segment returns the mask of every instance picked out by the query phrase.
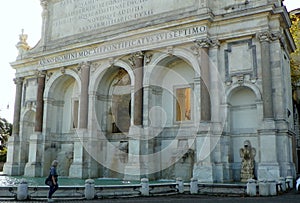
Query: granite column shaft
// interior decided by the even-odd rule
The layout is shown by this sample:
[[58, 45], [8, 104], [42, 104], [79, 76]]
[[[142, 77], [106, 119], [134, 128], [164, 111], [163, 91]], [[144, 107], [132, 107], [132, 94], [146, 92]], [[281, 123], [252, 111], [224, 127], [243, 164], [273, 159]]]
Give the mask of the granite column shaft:
[[45, 74], [42, 72], [40, 72], [39, 71], [37, 80], [38, 84], [37, 95], [36, 104], [36, 108], [35, 125], [35, 132], [42, 132], [43, 122], [43, 111], [44, 105], [43, 97], [45, 85]]

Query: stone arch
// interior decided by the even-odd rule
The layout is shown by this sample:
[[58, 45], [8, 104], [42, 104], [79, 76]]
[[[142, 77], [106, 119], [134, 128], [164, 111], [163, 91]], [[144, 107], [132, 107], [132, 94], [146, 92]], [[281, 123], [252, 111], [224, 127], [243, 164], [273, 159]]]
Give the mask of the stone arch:
[[[132, 68], [128, 66], [128, 64], [120, 60], [120, 61], [115, 62], [113, 66], [107, 67], [103, 66], [98, 69], [100, 70], [96, 75], [99, 77], [94, 81], [98, 81], [96, 86], [93, 92], [96, 92], [96, 100], [94, 101], [95, 107], [96, 118], [100, 127], [102, 131], [109, 133], [114, 133], [118, 132], [117, 127], [112, 123], [118, 124], [117, 120], [121, 119], [117, 116], [123, 114], [123, 120], [126, 120], [126, 127], [122, 124], [118, 127], [124, 129], [123, 130], [119, 129], [121, 133], [122, 132], [128, 132], [132, 121], [131, 117], [129, 117], [131, 113], [132, 105], [131, 101], [133, 97], [132, 94], [132, 86], [134, 85]], [[118, 114], [116, 109], [111, 108], [116, 107], [121, 108]], [[120, 113], [122, 108], [123, 113]], [[116, 81], [118, 78], [120, 81]], [[117, 104], [115, 102], [121, 102]], [[126, 108], [128, 110], [123, 110]]]
[[46, 84], [45, 86], [44, 93], [44, 98], [50, 97], [48, 96], [51, 94], [52, 88], [51, 88], [53, 85], [58, 79], [59, 78], [64, 75], [68, 75], [74, 78], [76, 81], [78, 85], [78, 90], [80, 93], [81, 87], [81, 80], [77, 72], [74, 71], [66, 68], [65, 73], [63, 73], [60, 71], [55, 72], [49, 79]]
[[[146, 87], [146, 92], [144, 89], [144, 94], [146, 98], [144, 102], [144, 114], [148, 116], [147, 122], [143, 124], [149, 125], [149, 129], [153, 129], [150, 135], [155, 139], [156, 146], [153, 150], [154, 154], [164, 150], [164, 156], [160, 155], [159, 161], [155, 166], [165, 170], [158, 174], [158, 178], [172, 178], [180, 176], [185, 180], [189, 180], [192, 176], [194, 163], [193, 150], [190, 150], [191, 153], [182, 154], [183, 158], [179, 160], [175, 157], [183, 151], [188, 151], [192, 142], [186, 137], [175, 137], [171, 142], [174, 147], [171, 151], [163, 149], [168, 148], [162, 139], [156, 139], [156, 137], [163, 137], [174, 136], [178, 133], [181, 135], [186, 134], [192, 135], [184, 130], [180, 131], [180, 128], [197, 122], [200, 113], [198, 106], [200, 101], [199, 96], [200, 83], [195, 78], [200, 78], [200, 71], [197, 57], [184, 50], [178, 49], [174, 49], [172, 55], [164, 53], [155, 53], [153, 60], [149, 63], [145, 69], [144, 87]], [[179, 168], [184, 168], [184, 170], [179, 170]]]
[[[71, 129], [77, 127], [78, 117], [79, 96], [81, 87], [80, 78], [78, 74], [74, 70], [66, 69], [64, 73], [60, 72], [55, 72], [51, 77], [46, 84], [44, 93], [45, 107], [46, 111], [44, 116], [45, 116], [48, 122], [47, 122], [45, 127], [51, 131], [56, 134], [69, 133]], [[53, 117], [61, 121], [62, 122], [53, 121]]]
[[[247, 87], [252, 90], [255, 94], [256, 96], [256, 100], [261, 102], [262, 98], [261, 92], [257, 86], [251, 83], [245, 82], [244, 83], [242, 86], [242, 87]], [[240, 88], [241, 86], [240, 84], [235, 84], [231, 86], [226, 92], [226, 96], [224, 97], [225, 101], [223, 102], [228, 103], [228, 100], [237, 88]]]
[[44, 170], [44, 173], [47, 174], [47, 169], [53, 159], [58, 159], [61, 164], [59, 170], [63, 173], [61, 174], [67, 177], [72, 160], [73, 148], [73, 142], [72, 137], [78, 125], [79, 104], [80, 90], [80, 77], [74, 70], [66, 69], [64, 73], [60, 72], [55, 72], [48, 81], [45, 87], [44, 96], [44, 119], [48, 122], [44, 122], [45, 136]]
[[[129, 64], [122, 60], [117, 60], [112, 64], [108, 61], [100, 65], [93, 74], [90, 88], [90, 92], [95, 95], [93, 97], [92, 105], [94, 117], [97, 122], [97, 131], [102, 133], [102, 135], [106, 137], [106, 141], [101, 145], [107, 150], [99, 152], [98, 161], [102, 163], [104, 167], [100, 170], [103, 170], [103, 176], [108, 177], [115, 177], [124, 178], [121, 174], [115, 171], [123, 171], [125, 166], [127, 163], [127, 154], [122, 152], [127, 147], [128, 139], [127, 135], [132, 122], [131, 116], [133, 93], [134, 77], [132, 68]], [[119, 148], [121, 146], [126, 146], [121, 152]]]
[[[198, 93], [199, 84], [196, 84], [195, 79], [200, 76], [200, 68], [197, 57], [193, 54], [185, 50], [175, 48], [172, 53], [172, 55], [165, 53], [156, 53], [154, 58], [147, 66], [144, 81], [144, 86], [149, 86], [149, 92], [147, 93], [149, 97], [148, 101], [149, 119], [148, 125], [159, 126], [171, 126], [175, 123], [183, 120], [190, 121], [197, 120], [199, 116], [196, 112], [196, 107], [199, 103], [200, 99]], [[179, 94], [184, 94], [187, 101], [176, 99]], [[167, 83], [166, 80], [170, 80]], [[186, 95], [191, 95], [187, 97]], [[161, 115], [156, 115], [158, 113]]]
[[[190, 64], [193, 69], [194, 69], [195, 73], [195, 77], [200, 77], [201, 75], [200, 65], [198, 60], [196, 56], [193, 53], [183, 49], [175, 48], [173, 49], [172, 55], [182, 59], [183, 60]], [[144, 79], [144, 84], [147, 85], [149, 84], [150, 76], [153, 71], [154, 68], [162, 61], [171, 56], [170, 55], [169, 53], [168, 53], [162, 52], [158, 54], [155, 54], [155, 57], [151, 60], [149, 64], [147, 64], [147, 73], [150, 73], [150, 74], [145, 74]]]
[[[112, 65], [111, 62], [107, 61], [106, 61], [98, 67], [95, 72], [91, 75], [90, 80], [89, 92], [95, 92], [97, 89], [100, 82], [103, 78], [106, 70], [113, 66]], [[128, 63], [121, 59], [117, 59], [113, 64], [115, 66], [121, 67], [126, 70], [126, 71], [129, 75], [131, 80], [131, 85], [134, 86], [134, 74], [132, 68], [132, 66]]]
[[258, 104], [261, 100], [260, 93], [257, 88], [253, 88], [253, 85], [246, 84], [242, 86], [233, 86], [228, 92], [227, 97], [227, 103], [229, 106], [230, 119], [229, 117], [230, 125], [230, 131], [232, 134], [251, 133], [257, 133], [258, 121], [260, 120], [258, 111], [259, 107]]

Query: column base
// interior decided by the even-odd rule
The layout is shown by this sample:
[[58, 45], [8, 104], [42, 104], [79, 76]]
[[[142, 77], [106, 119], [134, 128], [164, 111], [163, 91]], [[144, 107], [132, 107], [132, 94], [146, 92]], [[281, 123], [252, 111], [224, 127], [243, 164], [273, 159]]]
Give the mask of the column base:
[[83, 179], [88, 178], [87, 170], [84, 168], [83, 163], [74, 163], [70, 166], [69, 173], [69, 177], [74, 178], [79, 178]]
[[22, 171], [19, 164], [17, 163], [10, 163], [6, 162], [3, 167], [3, 174], [11, 176], [19, 176], [24, 174], [20, 172]]
[[34, 162], [32, 163], [27, 163], [25, 167], [24, 176], [31, 177], [40, 177], [44, 176], [42, 174], [42, 170], [41, 163], [39, 162]]
[[137, 163], [135, 164], [131, 164], [126, 166], [124, 170], [124, 180], [140, 180], [142, 177], [142, 172], [140, 166], [141, 165]]

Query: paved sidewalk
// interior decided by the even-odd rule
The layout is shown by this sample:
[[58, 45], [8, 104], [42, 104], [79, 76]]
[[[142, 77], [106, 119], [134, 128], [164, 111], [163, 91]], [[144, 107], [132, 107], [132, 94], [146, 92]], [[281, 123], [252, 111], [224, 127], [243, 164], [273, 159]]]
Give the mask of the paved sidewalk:
[[[293, 190], [288, 193], [281, 195], [273, 197], [225, 197], [217, 196], [195, 195], [176, 195], [172, 196], [150, 197], [128, 198], [108, 199], [86, 200], [57, 200], [54, 202], [78, 203], [82, 202], [87, 203], [94, 203], [98, 202], [103, 203], [220, 203], [218, 202], [227, 203], [254, 203], [252, 202], [259, 203], [282, 203], [286, 202], [293, 203], [300, 203], [300, 193]], [[4, 203], [31, 203], [48, 202], [45, 198], [44, 200], [16, 201], [0, 201]]]

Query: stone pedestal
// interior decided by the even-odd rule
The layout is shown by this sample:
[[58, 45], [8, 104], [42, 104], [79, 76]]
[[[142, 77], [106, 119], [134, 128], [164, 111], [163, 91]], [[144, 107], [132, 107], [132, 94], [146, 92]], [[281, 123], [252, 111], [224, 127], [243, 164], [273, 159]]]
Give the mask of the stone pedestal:
[[144, 141], [143, 134], [143, 130], [141, 126], [131, 126], [129, 131], [129, 135], [127, 136], [132, 137], [129, 139], [128, 158], [128, 163], [125, 168], [124, 173], [124, 179], [127, 180], [140, 180], [143, 174], [147, 174], [146, 166], [141, 156], [141, 150], [144, 152], [148, 150], [144, 148], [147, 146], [143, 146]]
[[3, 173], [7, 175], [22, 175], [20, 172], [20, 166], [18, 162], [19, 153], [19, 149], [20, 143], [19, 136], [14, 136], [16, 135], [9, 137], [7, 144], [7, 148], [8, 150], [6, 163], [4, 165], [3, 169]]
[[77, 130], [77, 134], [75, 135], [78, 136], [74, 138], [74, 147], [73, 162], [70, 167], [69, 172], [69, 177], [78, 178], [86, 178], [88, 177], [87, 164], [84, 163], [85, 159], [84, 155], [85, 153], [84, 143], [86, 138], [88, 135], [87, 130], [85, 129], [79, 129], [81, 130]]
[[275, 128], [275, 124], [273, 120], [272, 119], [266, 120], [268, 119], [264, 120], [259, 131], [260, 147], [260, 163], [258, 164], [257, 175], [258, 180], [267, 179], [276, 179], [280, 177], [280, 167], [278, 163], [277, 152], [277, 146]]
[[29, 149], [29, 156], [28, 161], [25, 167], [24, 175], [30, 177], [36, 177], [43, 176], [42, 163], [42, 158], [44, 150], [43, 136], [42, 133], [37, 132], [33, 134], [32, 134], [30, 138]]

